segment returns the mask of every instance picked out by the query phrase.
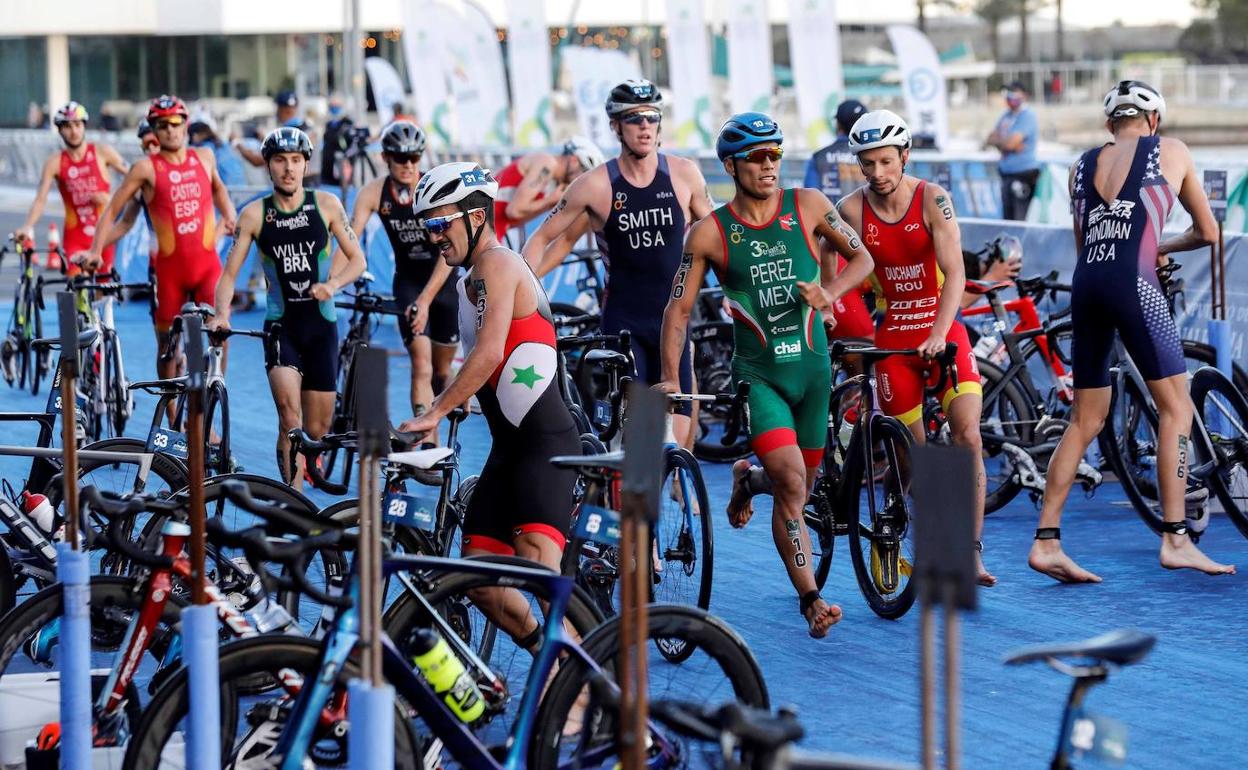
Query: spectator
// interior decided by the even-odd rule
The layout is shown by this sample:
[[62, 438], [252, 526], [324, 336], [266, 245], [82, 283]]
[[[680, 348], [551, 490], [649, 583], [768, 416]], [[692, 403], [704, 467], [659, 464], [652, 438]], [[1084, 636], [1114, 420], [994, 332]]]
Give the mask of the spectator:
[[218, 173], [227, 188], [246, 185], [245, 171], [238, 155], [232, 152], [229, 144], [218, 136], [215, 122], [209, 113], [200, 112], [193, 117], [189, 125], [189, 142], [191, 147], [206, 147], [211, 149], [217, 162]]
[[[274, 98], [276, 107], [276, 127], [293, 127], [302, 130], [315, 140], [312, 136], [311, 126], [298, 114], [299, 102], [296, 92], [287, 90], [278, 93]], [[265, 167], [265, 162], [259, 151], [246, 146], [240, 142], [235, 142], [234, 146], [247, 162], [256, 167]], [[263, 139], [263, 135], [257, 132], [257, 139]]]
[[1022, 83], [1016, 80], [1005, 89], [1004, 94], [1008, 109], [1003, 113], [985, 142], [985, 147], [996, 147], [1001, 153], [998, 169], [1001, 180], [1002, 208], [1003, 218], [1007, 220], [1025, 220], [1040, 172], [1036, 154], [1036, 146], [1038, 139], [1038, 119], [1027, 103], [1027, 92]]
[[806, 165], [804, 187], [821, 190], [830, 200], [835, 201], [863, 185], [864, 180], [855, 155], [848, 150], [848, 135], [853, 123], [868, 110], [861, 102], [851, 99], [842, 102], [837, 108], [836, 117], [837, 136], [833, 142], [812, 154]]
[[331, 96], [328, 105], [329, 119], [325, 126], [324, 141], [320, 151], [320, 180], [323, 185], [340, 185], [342, 181], [338, 172], [340, 163], [353, 140], [354, 123], [351, 117], [345, 113], [342, 99], [338, 96]]
[[415, 125], [419, 125], [414, 114], [408, 113], [406, 106], [403, 102], [395, 102], [392, 107], [393, 113], [392, 122], [401, 121], [411, 122]]

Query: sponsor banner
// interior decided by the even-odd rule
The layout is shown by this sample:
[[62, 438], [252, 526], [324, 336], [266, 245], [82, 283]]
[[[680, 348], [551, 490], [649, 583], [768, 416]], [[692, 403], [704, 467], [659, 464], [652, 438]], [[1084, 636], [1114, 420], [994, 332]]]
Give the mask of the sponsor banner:
[[365, 61], [365, 68], [373, 94], [378, 115], [382, 126], [390, 123], [394, 116], [393, 105], [405, 101], [406, 93], [401, 78], [391, 63], [382, 57], [367, 57]]
[[454, 139], [453, 117], [451, 113], [449, 93], [445, 77], [445, 59], [444, 42], [449, 36], [444, 34], [445, 27], [440, 27], [440, 14], [435, 13], [439, 5], [431, 0], [401, 0], [403, 27], [402, 38], [410, 89], [414, 95], [417, 111], [431, 148], [448, 147]]
[[609, 156], [619, 151], [619, 145], [606, 117], [604, 106], [611, 89], [624, 80], [642, 78], [637, 63], [621, 51], [572, 46], [563, 48], [561, 59], [570, 81], [581, 134], [588, 137]]
[[789, 0], [789, 18], [788, 25], [790, 53], [801, 131], [786, 134], [798, 134], [799, 144], [807, 149], [815, 149], [830, 143], [835, 134], [835, 111], [844, 94], [840, 40], [835, 0]]
[[510, 108], [501, 48], [494, 24], [480, 6], [470, 0], [465, 0], [456, 6], [462, 10], [458, 15], [449, 7], [439, 4], [438, 9], [443, 18], [441, 30], [458, 30], [457, 34], [444, 35], [444, 47], [447, 55], [444, 62], [456, 108], [456, 142], [461, 145], [474, 146], [507, 144], [511, 142]]
[[898, 63], [908, 122], [912, 134], [931, 136], [939, 149], [948, 147], [948, 118], [946, 85], [935, 48], [924, 33], [909, 25], [889, 25], [887, 32]]
[[669, 138], [674, 138], [674, 145], [681, 148], [706, 149], [712, 147], [714, 128], [711, 124], [710, 54], [707, 42], [708, 27], [703, 16], [703, 0], [667, 0], [667, 54], [671, 85], [671, 117], [675, 125], [666, 132]]
[[508, 0], [508, 57], [516, 144], [523, 147], [547, 146], [552, 140], [550, 125], [551, 117], [551, 53], [545, 14], [545, 0]]
[[773, 87], [771, 30], [767, 14], [767, 3], [760, 0], [727, 0], [727, 21], [729, 96], [732, 113], [751, 111], [770, 112]]

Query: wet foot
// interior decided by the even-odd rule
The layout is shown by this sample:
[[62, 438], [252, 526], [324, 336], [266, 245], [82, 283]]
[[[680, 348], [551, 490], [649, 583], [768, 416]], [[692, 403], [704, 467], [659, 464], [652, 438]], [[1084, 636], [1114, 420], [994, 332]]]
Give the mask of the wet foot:
[[1222, 564], [1215, 562], [1207, 556], [1185, 535], [1172, 535], [1166, 534], [1163, 539], [1160, 555], [1160, 563], [1165, 568], [1174, 570], [1181, 569], [1193, 569], [1210, 575], [1227, 574], [1236, 574], [1236, 569], [1234, 565]]
[[1067, 583], [1097, 583], [1102, 581], [1099, 576], [1084, 569], [1067, 556], [1056, 541], [1037, 541], [1033, 542], [1028, 562], [1031, 568], [1060, 582]]
[[733, 481], [732, 493], [727, 507], [727, 511], [730, 524], [735, 528], [740, 528], [745, 526], [753, 515], [752, 496], [748, 486], [748, 475], [753, 468], [748, 459], [742, 459], [735, 462], [732, 469]]
[[803, 613], [808, 623], [809, 629], [809, 635], [813, 638], [822, 638], [826, 637], [831, 627], [841, 620], [843, 614], [841, 609], [838, 605], [830, 604], [821, 598], [814, 601]]

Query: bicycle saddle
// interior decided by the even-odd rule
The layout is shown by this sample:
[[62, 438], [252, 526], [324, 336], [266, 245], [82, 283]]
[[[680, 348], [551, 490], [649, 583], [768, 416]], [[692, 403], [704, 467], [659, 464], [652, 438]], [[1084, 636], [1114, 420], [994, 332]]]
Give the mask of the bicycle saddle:
[[[77, 347], [82, 348], [91, 345], [97, 338], [99, 331], [97, 328], [92, 328], [78, 332], [77, 343]], [[61, 338], [59, 337], [50, 337], [34, 339], [31, 343], [34, 348], [44, 348], [59, 349], [61, 342]]]
[[178, 393], [182, 392], [186, 389], [187, 379], [187, 375], [182, 375], [177, 377], [161, 380], [133, 382], [128, 385], [129, 390], [142, 390], [146, 392], [155, 394], [172, 393]]
[[622, 470], [624, 458], [624, 451], [616, 451], [603, 454], [567, 456], [557, 456], [550, 458], [550, 463], [556, 467], [585, 471], [599, 471], [604, 469], [618, 472]]
[[983, 295], [1009, 287], [1013, 285], [1012, 281], [1003, 281], [989, 282], [970, 279], [965, 280], [965, 292], [976, 295]]
[[1121, 629], [1079, 642], [1035, 645], [1017, 650], [1006, 657], [1005, 664], [1013, 665], [1056, 658], [1080, 658], [1113, 663], [1122, 666], [1133, 664], [1145, 658], [1155, 644], [1156, 637], [1133, 629]]
[[179, 315], [191, 313], [198, 314], [205, 319], [215, 317], [215, 308], [209, 304], [203, 303], [187, 302], [180, 307]]
[[427, 470], [432, 468], [441, 461], [454, 453], [451, 447], [435, 447], [427, 449], [389, 453], [386, 459], [390, 462], [406, 465], [419, 470]]
[[595, 348], [585, 353], [582, 360], [587, 365], [601, 365], [607, 368], [613, 368], [621, 370], [630, 370], [632, 365], [628, 356], [617, 351], [600, 348]]

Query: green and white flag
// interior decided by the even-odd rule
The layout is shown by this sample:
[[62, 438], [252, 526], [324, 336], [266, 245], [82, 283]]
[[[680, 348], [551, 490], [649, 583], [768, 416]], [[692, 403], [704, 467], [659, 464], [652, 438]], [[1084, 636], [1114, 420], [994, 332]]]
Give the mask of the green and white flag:
[[670, 74], [672, 110], [675, 126], [674, 137], [676, 146], [681, 148], [704, 149], [711, 147], [713, 135], [710, 98], [710, 54], [707, 39], [709, 31], [704, 19], [702, 0], [667, 0], [667, 55]]
[[508, 58], [516, 144], [526, 147], [546, 146], [552, 142], [551, 126], [551, 51], [546, 22], [544, 0], [508, 0]]
[[840, 39], [835, 0], [789, 0], [789, 19], [788, 24], [790, 53], [801, 128], [798, 139], [806, 149], [816, 149], [829, 143], [833, 137], [835, 128], [835, 111], [844, 94]]
[[419, 118], [426, 132], [429, 144], [434, 148], [446, 148], [455, 140], [448, 87], [445, 76], [444, 28], [439, 28], [435, 14], [439, 5], [432, 0], [401, 0], [403, 26], [403, 45], [410, 88], [414, 95]]
[[730, 110], [734, 113], [751, 111], [770, 112], [773, 86], [773, 72], [772, 47], [767, 0], [727, 0], [727, 37]]

